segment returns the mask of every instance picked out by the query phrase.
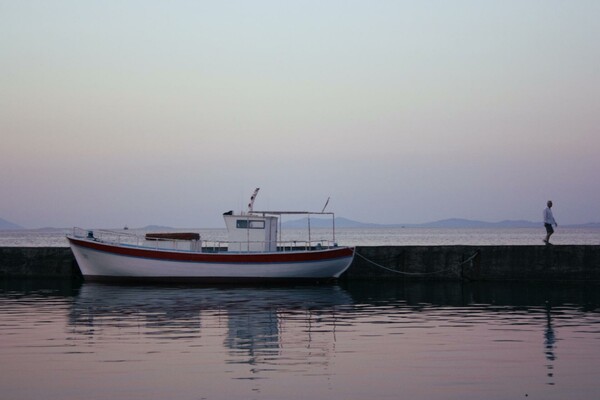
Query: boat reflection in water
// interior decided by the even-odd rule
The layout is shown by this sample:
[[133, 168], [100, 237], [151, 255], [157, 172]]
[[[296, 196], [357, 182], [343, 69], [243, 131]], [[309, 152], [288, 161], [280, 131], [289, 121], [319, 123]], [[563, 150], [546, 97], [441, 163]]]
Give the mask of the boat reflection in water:
[[[324, 357], [334, 345], [331, 335], [335, 335], [336, 315], [342, 310], [352, 306], [353, 300], [347, 291], [336, 285], [315, 286], [255, 287], [173, 287], [151, 286], [124, 286], [95, 283], [86, 283], [81, 286], [69, 313], [69, 325], [73, 333], [98, 340], [114, 340], [115, 332], [120, 332], [123, 337], [130, 338], [133, 331], [142, 334], [147, 340], [174, 341], [185, 341], [184, 345], [190, 347], [190, 341], [205, 347], [224, 347], [234, 351], [235, 357], [225, 361], [229, 363], [256, 364], [258, 357], [280, 352], [284, 343], [304, 342], [306, 346], [310, 346], [314, 336], [310, 325], [325, 324], [328, 337], [321, 337], [320, 344]], [[148, 345], [156, 346], [157, 342], [149, 342]], [[301, 324], [301, 329], [297, 329], [297, 323]], [[326, 356], [322, 361], [326, 363]]]
[[348, 281], [339, 285], [263, 287], [193, 287], [125, 286], [85, 283], [70, 296], [65, 359], [79, 359], [78, 369], [107, 378], [120, 374], [126, 378], [109, 386], [100, 386], [84, 379], [79, 384], [84, 392], [102, 393], [98, 398], [114, 398], [130, 389], [130, 381], [143, 382], [134, 388], [148, 398], [163, 398], [174, 391], [186, 398], [246, 399], [251, 392], [269, 398], [324, 398], [389, 398], [390, 394], [407, 393], [409, 398], [452, 399], [505, 399], [537, 392], [537, 399], [587, 398], [598, 389], [595, 369], [600, 359], [598, 324], [600, 320], [600, 293], [595, 286], [575, 285], [571, 286], [508, 283], [360, 282]]

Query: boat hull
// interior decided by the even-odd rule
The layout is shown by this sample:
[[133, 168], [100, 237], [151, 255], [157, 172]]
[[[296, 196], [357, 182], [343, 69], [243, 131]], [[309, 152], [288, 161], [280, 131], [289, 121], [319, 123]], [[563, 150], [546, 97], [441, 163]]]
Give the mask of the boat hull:
[[354, 255], [354, 249], [349, 247], [341, 247], [323, 250], [261, 253], [209, 253], [152, 249], [135, 246], [105, 243], [90, 239], [77, 238], [68, 236], [69, 243], [85, 280], [96, 280], [129, 281], [134, 280], [169, 281], [243, 281], [252, 280], [257, 281], [280, 280], [318, 280], [337, 279], [350, 265]]

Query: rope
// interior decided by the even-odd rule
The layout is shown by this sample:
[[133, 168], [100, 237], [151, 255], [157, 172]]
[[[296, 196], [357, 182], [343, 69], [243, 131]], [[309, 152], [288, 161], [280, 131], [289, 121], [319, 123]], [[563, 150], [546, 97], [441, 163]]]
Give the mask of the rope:
[[422, 275], [430, 275], [437, 274], [453, 270], [454, 271], [459, 267], [473, 260], [479, 253], [477, 250], [472, 256], [458, 264], [449, 268], [437, 271], [432, 272], [414, 273], [409, 272], [399, 271], [386, 267], [371, 260], [367, 258], [361, 254], [355, 251], [355, 255], [359, 256], [359, 257], [373, 265], [388, 271], [400, 274], [417, 276]]

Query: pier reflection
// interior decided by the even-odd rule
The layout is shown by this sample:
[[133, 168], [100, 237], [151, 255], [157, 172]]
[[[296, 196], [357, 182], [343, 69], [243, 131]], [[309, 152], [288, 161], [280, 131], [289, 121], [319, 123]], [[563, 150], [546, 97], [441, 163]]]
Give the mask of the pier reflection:
[[[358, 347], [348, 347], [348, 341], [341, 343], [345, 356], [363, 351], [361, 347], [387, 342], [391, 351], [416, 356], [408, 348], [423, 348], [425, 354], [437, 346], [447, 346], [446, 342], [437, 343], [435, 337], [446, 338], [447, 343], [461, 343], [454, 348], [460, 354], [477, 353], [477, 348], [487, 351], [490, 356], [502, 358], [506, 347], [513, 343], [524, 343], [525, 348], [530, 337], [534, 338], [529, 348], [539, 346], [537, 363], [546, 369], [546, 385], [554, 385], [554, 369], [557, 358], [556, 340], [567, 319], [598, 318], [600, 298], [595, 286], [560, 286], [505, 283], [366, 282], [344, 282], [340, 285], [264, 287], [190, 287], [124, 286], [86, 283], [75, 289], [68, 315], [69, 332], [73, 335], [88, 338], [90, 343], [123, 341], [139, 344], [140, 340], [154, 351], [165, 343], [180, 343], [186, 352], [202, 351], [218, 352], [225, 365], [243, 366], [243, 370], [232, 369], [236, 379], [255, 380], [278, 370], [301, 374], [329, 374], [339, 349], [339, 338], [351, 338]], [[426, 335], [414, 336], [415, 331]]]

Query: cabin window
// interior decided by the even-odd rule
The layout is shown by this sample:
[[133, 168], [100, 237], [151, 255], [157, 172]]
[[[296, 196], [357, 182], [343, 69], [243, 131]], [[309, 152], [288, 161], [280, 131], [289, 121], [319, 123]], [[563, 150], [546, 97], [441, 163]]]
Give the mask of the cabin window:
[[236, 228], [241, 229], [265, 229], [265, 221], [263, 220], [237, 220], [236, 223]]

